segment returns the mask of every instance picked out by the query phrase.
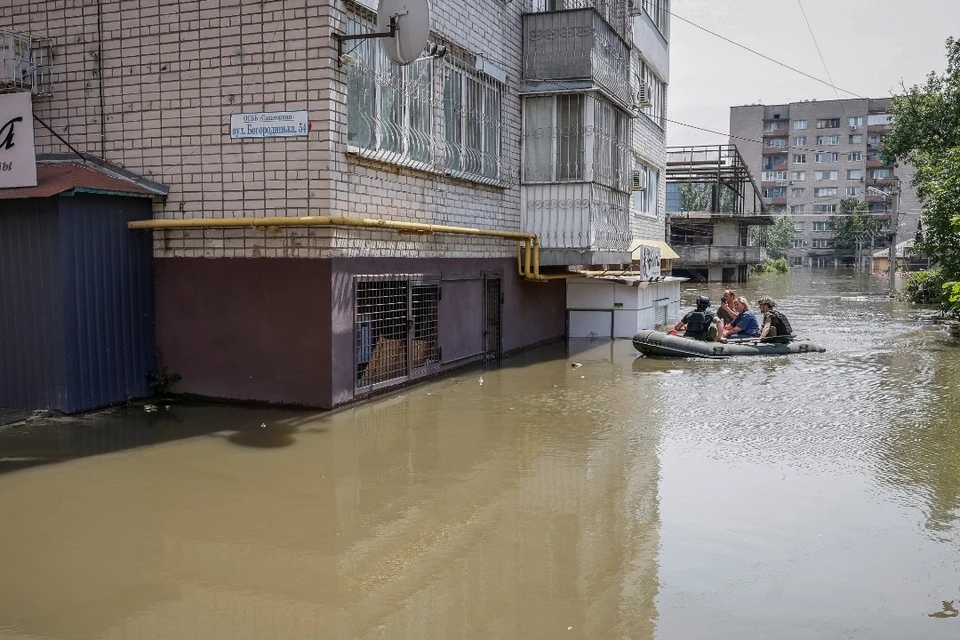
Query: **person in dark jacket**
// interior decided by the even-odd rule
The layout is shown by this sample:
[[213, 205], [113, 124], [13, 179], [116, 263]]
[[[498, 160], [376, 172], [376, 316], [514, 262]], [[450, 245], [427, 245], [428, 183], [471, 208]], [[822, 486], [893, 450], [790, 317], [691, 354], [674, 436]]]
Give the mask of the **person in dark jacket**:
[[675, 326], [675, 331], [684, 331], [684, 337], [702, 341], [715, 341], [719, 338], [724, 322], [717, 316], [715, 312], [709, 309], [710, 299], [706, 296], [700, 296], [697, 301], [697, 305], [695, 310], [687, 313]]
[[761, 337], [766, 338], [778, 338], [774, 342], [789, 342], [792, 337], [792, 328], [788, 319], [782, 312], [775, 310], [776, 302], [769, 296], [762, 296], [757, 302], [759, 308], [763, 316], [762, 322]]

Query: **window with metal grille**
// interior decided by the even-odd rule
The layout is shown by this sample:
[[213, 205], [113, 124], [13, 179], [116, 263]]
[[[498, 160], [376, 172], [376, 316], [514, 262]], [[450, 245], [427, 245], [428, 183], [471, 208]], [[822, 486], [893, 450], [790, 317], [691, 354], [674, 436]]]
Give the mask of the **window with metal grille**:
[[356, 286], [355, 355], [356, 386], [358, 390], [368, 389], [380, 384], [401, 381], [419, 373], [439, 363], [438, 314], [440, 293], [438, 284], [413, 281], [400, 275], [379, 277], [359, 277]]

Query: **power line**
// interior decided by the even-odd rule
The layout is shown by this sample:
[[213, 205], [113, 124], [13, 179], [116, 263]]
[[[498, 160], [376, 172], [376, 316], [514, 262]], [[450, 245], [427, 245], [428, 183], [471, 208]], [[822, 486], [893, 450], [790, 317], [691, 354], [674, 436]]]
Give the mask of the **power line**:
[[832, 81], [826, 81], [798, 69], [792, 66], [772, 58], [762, 53], [706, 28], [670, 11], [667, 12], [672, 16], [692, 26], [742, 49], [759, 56], [764, 59], [820, 83], [858, 98], [865, 99], [864, 97], [854, 92], [836, 86]]
[[[801, 0], [797, 0], [800, 10], [819, 56], [824, 69], [831, 84], [833, 83], [833, 80], [820, 47], [806, 13]], [[834, 92], [841, 109], [842, 114], [845, 120], [847, 118], [843, 102], [841, 101], [838, 90], [834, 86]]]

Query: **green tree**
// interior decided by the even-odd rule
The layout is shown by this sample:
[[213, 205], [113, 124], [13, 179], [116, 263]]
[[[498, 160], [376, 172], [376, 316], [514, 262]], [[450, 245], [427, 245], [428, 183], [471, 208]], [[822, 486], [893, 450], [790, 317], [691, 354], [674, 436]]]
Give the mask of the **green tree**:
[[795, 236], [794, 221], [790, 216], [784, 215], [776, 217], [773, 226], [766, 229], [761, 243], [766, 249], [768, 256], [775, 259], [785, 258], [787, 252], [793, 245], [793, 241]]
[[711, 185], [707, 183], [685, 183], [680, 185], [679, 190], [682, 210], [686, 212], [705, 212], [710, 211], [711, 199]]
[[[894, 119], [892, 130], [884, 140], [883, 154], [888, 161], [906, 161], [915, 167], [914, 184], [921, 204], [924, 223], [924, 237], [918, 247], [937, 263], [950, 291], [954, 283], [960, 280], [960, 41], [951, 38], [946, 41], [947, 65], [945, 74], [931, 73], [922, 86], [904, 87], [904, 94], [895, 97], [890, 108]], [[960, 312], [960, 300], [955, 308]]]
[[834, 235], [833, 241], [836, 254], [840, 257], [856, 257], [859, 249], [863, 246], [870, 246], [869, 242], [871, 237], [879, 234], [882, 224], [880, 217], [869, 214], [867, 204], [863, 201], [853, 198], [843, 198], [840, 203], [839, 215], [831, 217], [829, 221], [829, 226]]

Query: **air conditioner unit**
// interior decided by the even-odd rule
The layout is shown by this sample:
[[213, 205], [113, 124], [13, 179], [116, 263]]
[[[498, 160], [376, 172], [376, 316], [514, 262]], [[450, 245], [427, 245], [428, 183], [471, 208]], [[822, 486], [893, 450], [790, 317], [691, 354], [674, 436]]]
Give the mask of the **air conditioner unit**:
[[856, 125], [850, 125], [850, 127], [849, 127], [851, 131], [856, 131], [860, 128]]
[[651, 88], [645, 81], [641, 81], [639, 88], [634, 97], [634, 102], [633, 107], [636, 109], [641, 109], [647, 107], [652, 106], [652, 93]]
[[29, 88], [33, 87], [35, 75], [35, 69], [31, 39], [27, 36], [18, 34], [6, 33], [0, 35], [0, 84]]
[[641, 172], [637, 170], [633, 170], [631, 173], [631, 192], [642, 192], [646, 190], [646, 186], [643, 183], [643, 176]]

